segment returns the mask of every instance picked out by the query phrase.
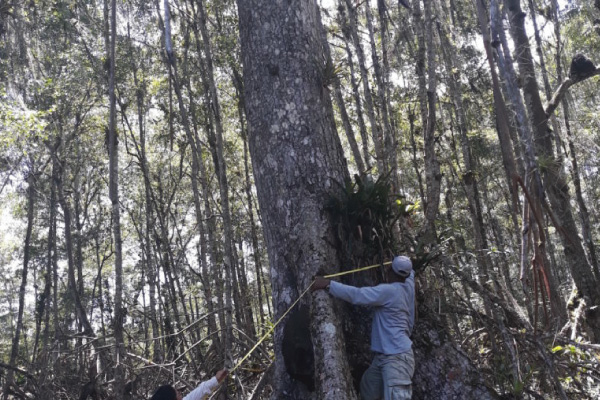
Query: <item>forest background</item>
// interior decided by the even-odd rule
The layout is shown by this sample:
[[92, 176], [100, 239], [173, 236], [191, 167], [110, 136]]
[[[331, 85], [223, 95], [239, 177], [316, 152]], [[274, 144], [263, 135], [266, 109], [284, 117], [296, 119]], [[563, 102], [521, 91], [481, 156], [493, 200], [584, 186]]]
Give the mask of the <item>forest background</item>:
[[[226, 398], [357, 399], [356, 385], [368, 362], [369, 310], [341, 305], [323, 294], [303, 295], [316, 273], [331, 273], [389, 261], [394, 254], [407, 253], [414, 261], [418, 284], [419, 319], [413, 337], [417, 359], [414, 398], [599, 398], [600, 281], [598, 243], [600, 117], [599, 111], [600, 1], [514, 0], [398, 0], [261, 1], [255, 0], [102, 0], [1, 0], [0, 9], [0, 386], [2, 399], [144, 399], [161, 383], [175, 382], [188, 390], [224, 366], [236, 370], [215, 396]], [[355, 285], [374, 284], [378, 268], [338, 278]], [[279, 325], [274, 325], [301, 295], [301, 301]]]

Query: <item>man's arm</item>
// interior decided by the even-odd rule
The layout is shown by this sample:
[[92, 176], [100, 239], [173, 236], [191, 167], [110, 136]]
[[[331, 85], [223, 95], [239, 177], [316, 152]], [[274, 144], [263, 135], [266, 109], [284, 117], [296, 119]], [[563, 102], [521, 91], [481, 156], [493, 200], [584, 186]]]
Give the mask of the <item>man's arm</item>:
[[228, 370], [224, 369], [217, 372], [215, 376], [209, 380], [201, 383], [198, 387], [188, 394], [183, 400], [203, 400], [209, 396], [218, 385], [225, 379], [228, 374]]
[[312, 290], [329, 289], [329, 293], [336, 297], [356, 305], [370, 305], [374, 306], [383, 305], [388, 299], [389, 295], [383, 286], [357, 288], [353, 286], [347, 285], [321, 277], [317, 277], [312, 286]]
[[343, 284], [338, 282], [332, 281], [330, 285], [329, 293], [336, 297], [355, 305], [362, 305], [379, 306], [383, 305], [388, 301], [390, 294], [386, 286], [378, 285], [380, 286], [359, 288], [352, 286]]

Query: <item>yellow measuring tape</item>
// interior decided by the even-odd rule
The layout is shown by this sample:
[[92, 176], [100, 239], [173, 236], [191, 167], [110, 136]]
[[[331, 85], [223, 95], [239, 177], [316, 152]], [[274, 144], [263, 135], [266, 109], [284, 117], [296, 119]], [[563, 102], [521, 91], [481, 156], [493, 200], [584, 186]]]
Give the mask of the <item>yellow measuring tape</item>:
[[388, 265], [392, 264], [392, 260], [388, 262], [384, 262], [383, 264], [377, 264], [365, 267], [363, 267], [347, 271], [345, 271], [328, 275], [324, 276], [324, 278], [328, 278], [327, 279], [344, 275], [363, 271], [371, 269], [378, 267], [382, 265]]
[[[231, 374], [238, 368], [269, 335], [273, 332], [275, 328], [293, 308], [300, 300], [303, 296], [307, 293], [314, 283], [314, 280], [300, 295], [298, 298], [284, 313], [273, 325], [258, 341], [248, 352], [230, 371]], [[351, 270], [345, 271], [323, 276], [327, 279], [331, 278], [345, 275], [364, 271], [378, 267], [382, 265], [388, 265], [393, 263], [391, 261], [381, 264], [377, 264], [365, 267], [358, 268]]]

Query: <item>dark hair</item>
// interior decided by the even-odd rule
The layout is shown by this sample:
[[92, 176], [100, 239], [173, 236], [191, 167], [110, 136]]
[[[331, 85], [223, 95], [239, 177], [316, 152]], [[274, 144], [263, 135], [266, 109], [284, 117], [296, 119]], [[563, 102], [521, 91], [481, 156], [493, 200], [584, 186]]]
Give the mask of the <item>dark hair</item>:
[[152, 396], [150, 400], [176, 400], [177, 396], [176, 391], [171, 385], [163, 385], [158, 388], [153, 396]]

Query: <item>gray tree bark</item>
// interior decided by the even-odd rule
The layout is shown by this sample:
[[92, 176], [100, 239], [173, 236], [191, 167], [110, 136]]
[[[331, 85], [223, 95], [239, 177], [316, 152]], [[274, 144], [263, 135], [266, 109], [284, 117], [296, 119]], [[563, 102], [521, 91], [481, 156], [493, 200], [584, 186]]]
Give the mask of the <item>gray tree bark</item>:
[[[346, 164], [335, 128], [329, 91], [324, 85], [323, 71], [326, 64], [318, 7], [315, 1], [304, 0], [287, 3], [256, 0], [239, 0], [238, 4], [250, 149], [271, 269], [271, 280], [276, 317], [280, 316], [312, 281], [312, 277], [319, 272], [331, 271], [338, 263], [332, 224], [323, 208], [329, 196], [348, 176]], [[306, 296], [300, 304], [304, 307], [312, 303], [313, 321], [311, 325], [312, 341], [314, 345], [315, 373], [316, 393], [288, 374], [282, 354], [283, 324], [277, 327], [274, 338], [275, 344], [274, 399], [356, 399], [344, 350], [342, 328], [332, 300], [324, 291], [313, 297]]]

